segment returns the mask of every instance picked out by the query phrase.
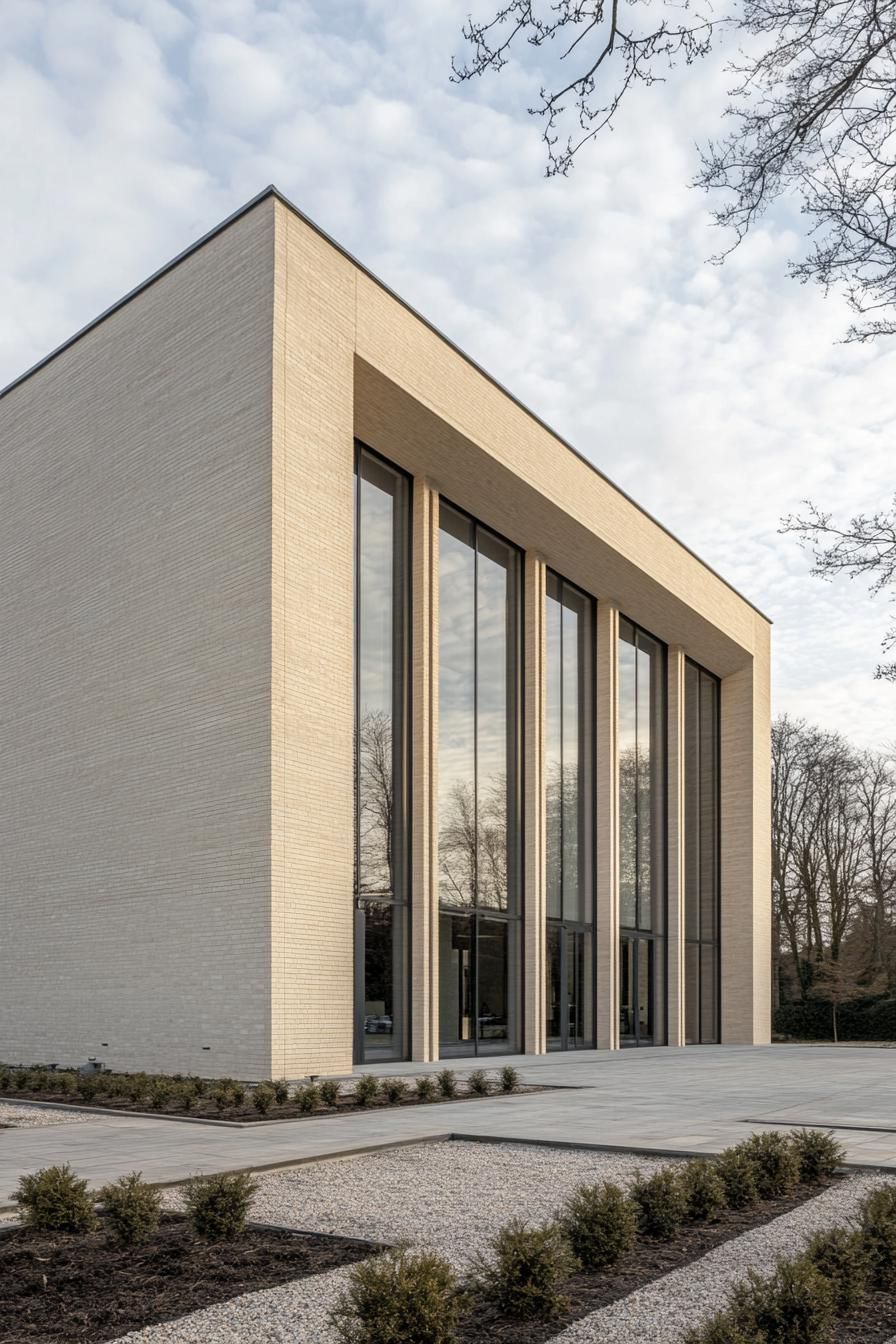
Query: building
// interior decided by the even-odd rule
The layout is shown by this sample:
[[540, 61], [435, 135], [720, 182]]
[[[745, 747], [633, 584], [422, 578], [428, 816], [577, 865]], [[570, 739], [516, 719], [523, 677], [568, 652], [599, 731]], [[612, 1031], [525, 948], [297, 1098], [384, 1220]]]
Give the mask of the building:
[[769, 623], [761, 613], [271, 188], [6, 389], [0, 400], [0, 737], [0, 1057], [253, 1077], [347, 1072], [357, 1061], [698, 1042], [764, 1043], [769, 1038]]

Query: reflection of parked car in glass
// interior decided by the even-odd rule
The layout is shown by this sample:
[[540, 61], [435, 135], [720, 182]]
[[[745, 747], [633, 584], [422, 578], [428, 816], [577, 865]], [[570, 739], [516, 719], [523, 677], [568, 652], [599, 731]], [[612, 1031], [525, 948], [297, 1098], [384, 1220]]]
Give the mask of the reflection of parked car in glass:
[[387, 1034], [392, 1032], [393, 1028], [393, 1023], [390, 1015], [385, 1014], [381, 1015], [370, 1015], [365, 1018], [364, 1028], [365, 1034]]

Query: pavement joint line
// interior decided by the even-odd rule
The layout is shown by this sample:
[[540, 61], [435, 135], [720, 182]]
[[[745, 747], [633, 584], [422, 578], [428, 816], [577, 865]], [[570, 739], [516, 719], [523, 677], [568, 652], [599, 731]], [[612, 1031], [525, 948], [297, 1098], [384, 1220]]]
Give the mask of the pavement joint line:
[[892, 1134], [896, 1134], [896, 1127], [889, 1127], [869, 1125], [861, 1125], [828, 1121], [821, 1122], [812, 1120], [788, 1119], [783, 1117], [777, 1121], [748, 1118], [738, 1123], [763, 1125], [777, 1127], [777, 1126], [806, 1127], [831, 1130], [844, 1130], [854, 1132], [862, 1132]]

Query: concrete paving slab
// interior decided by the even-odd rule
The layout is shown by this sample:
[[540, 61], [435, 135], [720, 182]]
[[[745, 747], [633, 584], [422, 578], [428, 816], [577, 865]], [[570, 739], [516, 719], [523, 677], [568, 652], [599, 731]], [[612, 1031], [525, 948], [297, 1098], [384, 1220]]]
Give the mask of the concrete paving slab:
[[[858, 1048], [773, 1046], [769, 1047], [701, 1047], [450, 1061], [460, 1074], [478, 1066], [493, 1069], [512, 1061], [526, 1081], [558, 1085], [561, 1090], [311, 1120], [299, 1120], [236, 1130], [158, 1119], [91, 1116], [81, 1124], [39, 1129], [0, 1130], [0, 1204], [8, 1202], [21, 1174], [66, 1159], [95, 1186], [136, 1168], [150, 1181], [175, 1181], [197, 1172], [307, 1161], [389, 1144], [453, 1133], [521, 1141], [592, 1144], [659, 1152], [718, 1151], [751, 1133], [750, 1117], [764, 1117], [783, 1127], [794, 1124], [793, 1115], [825, 1117], [825, 1128], [857, 1118], [884, 1129], [896, 1114], [896, 1053]], [[851, 1162], [896, 1167], [896, 1143], [869, 1129], [836, 1130]], [[416, 1074], [445, 1066], [379, 1066], [380, 1074]]]

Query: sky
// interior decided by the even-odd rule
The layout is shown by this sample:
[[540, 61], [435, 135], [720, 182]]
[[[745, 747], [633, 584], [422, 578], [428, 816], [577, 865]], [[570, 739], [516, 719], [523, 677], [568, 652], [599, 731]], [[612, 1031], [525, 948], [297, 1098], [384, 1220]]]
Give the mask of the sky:
[[841, 344], [850, 316], [842, 299], [787, 279], [786, 265], [805, 245], [798, 210], [785, 202], [721, 268], [707, 262], [724, 241], [711, 223], [706, 196], [688, 185], [699, 163], [695, 145], [720, 132], [727, 88], [726, 49], [636, 95], [566, 179], [545, 179], [539, 124], [525, 113], [539, 91], [537, 58], [461, 87], [449, 82], [451, 55], [464, 55], [460, 28], [468, 11], [484, 16], [495, 0], [3, 0], [0, 54], [0, 387], [271, 182], [774, 619], [774, 710], [802, 716], [871, 746], [896, 739], [896, 687], [872, 679], [889, 610], [858, 581], [821, 582], [795, 539], [778, 535], [779, 520], [809, 498], [841, 517], [886, 505], [896, 489], [896, 341], [865, 347]]

